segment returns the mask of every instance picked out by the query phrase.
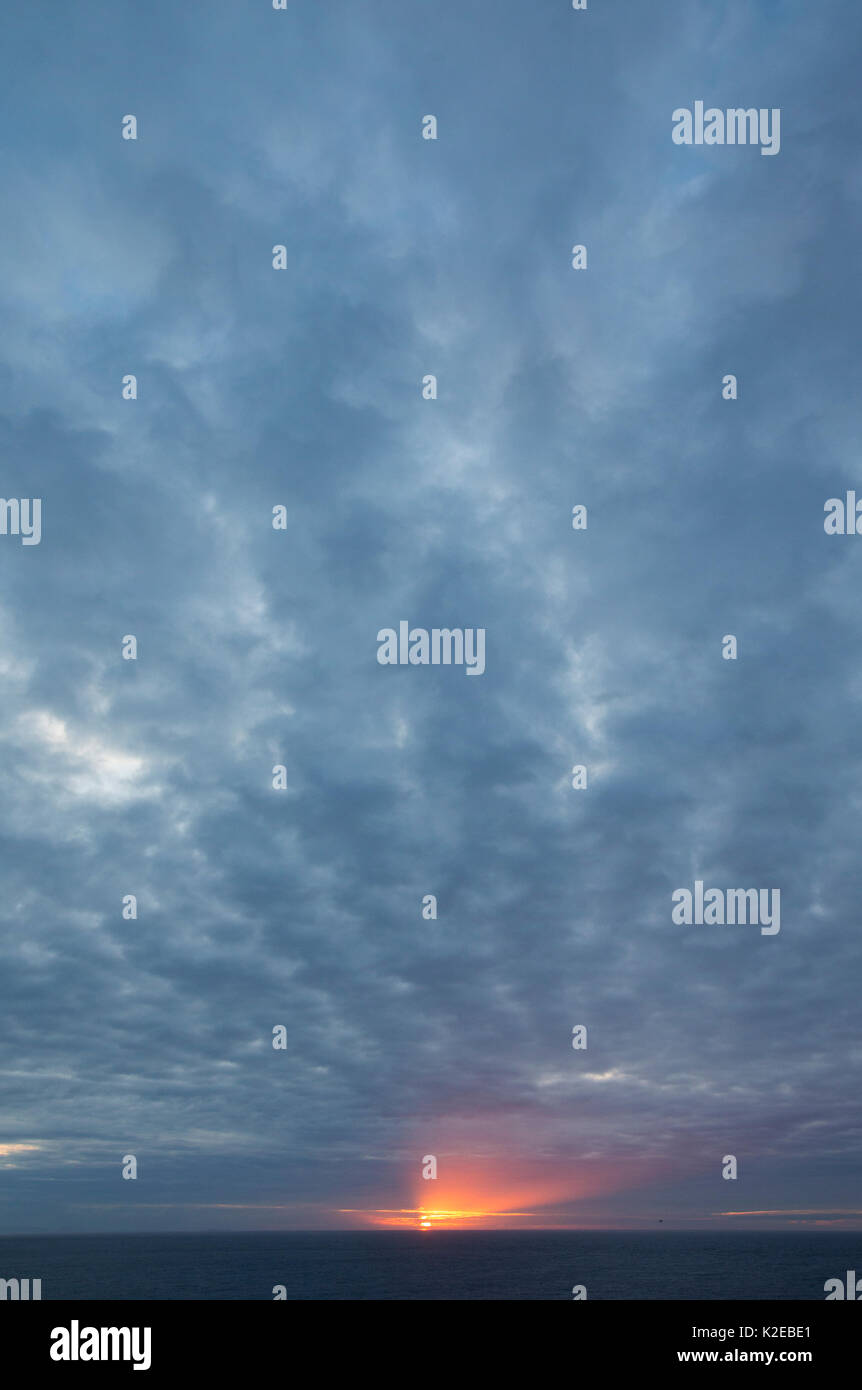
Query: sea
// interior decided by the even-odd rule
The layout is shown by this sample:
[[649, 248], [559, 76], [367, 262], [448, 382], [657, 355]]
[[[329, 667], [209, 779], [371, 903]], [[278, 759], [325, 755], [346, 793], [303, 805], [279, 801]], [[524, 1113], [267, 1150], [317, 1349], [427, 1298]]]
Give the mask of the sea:
[[272, 1300], [281, 1286], [290, 1301], [411, 1301], [572, 1300], [574, 1286], [585, 1286], [588, 1300], [825, 1300], [824, 1282], [862, 1268], [862, 1232], [734, 1233], [563, 1231], [387, 1231], [27, 1236], [0, 1236], [0, 1278], [41, 1279], [44, 1300]]

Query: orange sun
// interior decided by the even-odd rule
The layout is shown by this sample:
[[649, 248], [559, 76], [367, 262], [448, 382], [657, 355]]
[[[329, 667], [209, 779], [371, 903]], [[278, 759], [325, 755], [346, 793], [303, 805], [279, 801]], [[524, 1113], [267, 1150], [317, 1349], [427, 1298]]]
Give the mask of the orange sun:
[[495, 1224], [500, 1217], [517, 1219], [535, 1216], [530, 1212], [499, 1211], [484, 1209], [430, 1209], [419, 1208], [379, 1209], [361, 1213], [350, 1209], [340, 1209], [346, 1213], [363, 1216], [369, 1223], [379, 1227], [426, 1230], [443, 1228], [466, 1229], [473, 1227], [484, 1228], [490, 1223]]

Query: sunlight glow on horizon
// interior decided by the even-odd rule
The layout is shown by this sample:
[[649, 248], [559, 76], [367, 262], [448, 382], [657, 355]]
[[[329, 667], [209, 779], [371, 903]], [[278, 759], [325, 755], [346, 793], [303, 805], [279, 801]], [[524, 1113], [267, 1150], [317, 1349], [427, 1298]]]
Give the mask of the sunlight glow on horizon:
[[338, 1213], [360, 1216], [374, 1226], [388, 1228], [427, 1229], [442, 1227], [467, 1229], [473, 1228], [478, 1220], [490, 1218], [495, 1221], [505, 1221], [511, 1218], [538, 1217], [538, 1212], [495, 1211], [468, 1209], [451, 1209], [418, 1207], [394, 1209], [364, 1209], [340, 1208]]

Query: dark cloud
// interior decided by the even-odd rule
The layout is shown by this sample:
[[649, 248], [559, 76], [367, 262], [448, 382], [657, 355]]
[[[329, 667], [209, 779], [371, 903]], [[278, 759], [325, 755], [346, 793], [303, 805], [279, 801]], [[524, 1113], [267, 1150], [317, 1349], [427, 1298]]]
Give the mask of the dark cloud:
[[[423, 1153], [518, 1196], [582, 1221], [709, 1220], [720, 1211], [851, 1209], [859, 1143], [857, 738], [860, 695], [857, 541], [823, 534], [823, 502], [856, 485], [860, 118], [853, 101], [860, 18], [850, 3], [630, 3], [573, 14], [564, 3], [291, 5], [290, 10], [155, 2], [18, 14], [6, 42], [2, 345], [0, 405], [4, 495], [43, 497], [42, 544], [0, 537], [4, 929], [0, 937], [2, 1228], [9, 1231], [339, 1224], [338, 1209], [409, 1204]], [[782, 152], [673, 146], [670, 112], [695, 100], [782, 108]], [[674, 926], [670, 893], [693, 882], [781, 889], [782, 932]], [[400, 622], [487, 629], [486, 671], [378, 666], [376, 633]], [[739, 1156], [741, 1182], [719, 1180], [722, 1154]], [[588, 244], [589, 271], [569, 268], [573, 243]], [[121, 1181], [123, 1154], [139, 1156], [139, 1182]], [[721, 401], [724, 373], [739, 375], [739, 401]], [[740, 660], [720, 660], [723, 634], [738, 635]], [[139, 141], [119, 139], [125, 113], [139, 116]], [[438, 115], [438, 142], [419, 138], [423, 114]], [[138, 663], [119, 659], [125, 633], [139, 638]], [[570, 789], [573, 764], [588, 765], [589, 791]], [[589, 1026], [589, 1050], [572, 1052], [573, 1024]], [[570, 529], [576, 502], [589, 506], [589, 530]], [[119, 399], [126, 372], [139, 379], [138, 401]], [[287, 245], [288, 271], [270, 269], [273, 244]], [[423, 402], [419, 382], [433, 371], [440, 398]], [[425, 893], [439, 897], [437, 921], [419, 915]], [[121, 919], [125, 893], [138, 895], [138, 920]], [[271, 790], [273, 765], [286, 765], [288, 790]], [[287, 531], [270, 527], [274, 504], [288, 507]], [[286, 1025], [287, 1051], [271, 1049], [273, 1025]]]

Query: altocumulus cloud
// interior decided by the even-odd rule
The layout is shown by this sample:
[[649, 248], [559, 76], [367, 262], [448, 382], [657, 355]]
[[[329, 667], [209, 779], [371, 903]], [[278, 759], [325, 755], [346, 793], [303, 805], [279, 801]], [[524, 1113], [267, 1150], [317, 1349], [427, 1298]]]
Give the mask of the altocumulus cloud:
[[[862, 22], [854, 4], [618, 3], [574, 16], [564, 3], [291, 5], [96, 3], [7, 22], [3, 173], [2, 494], [44, 499], [40, 545], [0, 539], [3, 932], [0, 938], [3, 1230], [341, 1225], [345, 1209], [409, 1209], [423, 1153], [531, 1209], [529, 1187], [571, 1221], [714, 1220], [720, 1211], [852, 1212], [858, 1143], [859, 637], [856, 543], [823, 536], [822, 502], [857, 484], [860, 135], [851, 52]], [[674, 926], [670, 893], [692, 881], [781, 888], [781, 936]], [[782, 152], [674, 147], [670, 112], [699, 98], [782, 110]], [[378, 666], [375, 633], [406, 617], [415, 625], [486, 629], [486, 673]], [[745, 1200], [717, 1185], [724, 1152], [740, 1157]], [[723, 633], [739, 635], [738, 662], [719, 659]], [[723, 373], [739, 376], [740, 400], [721, 401]], [[138, 1182], [121, 1182], [122, 1154], [138, 1155]], [[589, 270], [571, 271], [572, 244], [589, 246]], [[138, 141], [119, 139], [125, 112], [138, 117]], [[572, 765], [589, 767], [588, 791], [571, 790]], [[138, 401], [120, 399], [123, 374], [138, 376]], [[571, 531], [574, 504], [589, 506], [588, 530]], [[438, 116], [438, 141], [419, 135], [426, 111]], [[590, 1030], [586, 1053], [569, 1046], [576, 1023]], [[138, 661], [119, 659], [127, 633], [139, 639]], [[421, 399], [424, 374], [438, 375], [438, 400]], [[287, 246], [287, 272], [271, 269], [272, 245]], [[272, 765], [287, 767], [287, 791], [272, 791]], [[287, 1026], [286, 1051], [271, 1049], [273, 1025]], [[435, 922], [419, 914], [426, 893], [440, 903]]]

